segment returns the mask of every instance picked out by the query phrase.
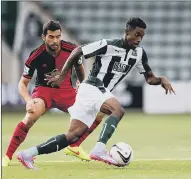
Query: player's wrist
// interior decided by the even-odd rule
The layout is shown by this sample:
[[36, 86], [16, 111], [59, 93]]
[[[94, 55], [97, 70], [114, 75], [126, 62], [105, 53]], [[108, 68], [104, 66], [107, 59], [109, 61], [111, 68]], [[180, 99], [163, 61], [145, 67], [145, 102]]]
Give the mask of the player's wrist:
[[164, 81], [165, 78], [166, 80], [166, 77], [164, 76], [159, 77], [160, 79], [160, 84], [162, 85]]
[[168, 81], [168, 79], [164, 76], [162, 76], [161, 79], [161, 83], [160, 83], [163, 88], [164, 88], [164, 86]]

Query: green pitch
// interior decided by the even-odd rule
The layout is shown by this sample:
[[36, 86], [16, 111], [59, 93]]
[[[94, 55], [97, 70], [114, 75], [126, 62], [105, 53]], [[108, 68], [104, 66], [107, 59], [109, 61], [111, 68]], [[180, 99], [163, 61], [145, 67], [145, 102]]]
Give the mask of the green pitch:
[[[35, 161], [36, 165], [40, 169], [35, 171], [26, 169], [13, 158], [13, 161], [10, 167], [2, 169], [2, 178], [5, 179], [129, 179], [191, 179], [191, 115], [147, 115], [140, 113], [127, 113], [119, 125], [115, 133], [108, 144], [108, 149], [114, 144], [121, 141], [129, 143], [132, 147], [134, 152], [134, 161], [129, 166], [122, 168], [113, 167], [100, 162], [84, 162], [72, 157], [66, 156], [62, 151], [49, 155], [38, 156]], [[53, 114], [49, 113], [42, 117], [31, 130], [26, 141], [21, 145], [20, 150], [30, 147], [45, 141], [51, 137], [62, 133], [67, 130], [69, 123], [69, 116], [66, 114]], [[2, 114], [2, 153], [4, 154], [7, 145], [12, 132], [15, 126], [23, 116], [25, 114]], [[92, 149], [98, 137], [101, 128], [101, 124], [96, 130], [83, 144], [83, 148], [88, 152]]]

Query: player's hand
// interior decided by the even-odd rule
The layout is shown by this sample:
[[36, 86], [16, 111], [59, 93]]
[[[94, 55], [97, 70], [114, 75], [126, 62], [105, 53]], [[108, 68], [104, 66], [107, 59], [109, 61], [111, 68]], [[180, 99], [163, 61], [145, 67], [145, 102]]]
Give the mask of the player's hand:
[[80, 82], [77, 78], [76, 83], [76, 89], [78, 89], [80, 85]]
[[57, 87], [61, 84], [62, 80], [60, 78], [60, 71], [57, 69], [53, 70], [52, 72], [45, 74], [45, 80], [47, 81], [47, 85], [49, 85], [53, 87]]
[[76, 87], [75, 90], [77, 94], [78, 90], [78, 89], [80, 85], [80, 82], [77, 78], [76, 83]]
[[34, 99], [29, 99], [31, 100], [27, 101], [26, 107], [26, 111], [29, 113], [34, 113], [35, 111], [35, 104], [34, 106], [35, 102]]
[[45, 75], [46, 79], [44, 80], [47, 80], [47, 85], [49, 85], [53, 87], [58, 87], [61, 83], [62, 81], [60, 79], [60, 75], [53, 76], [49, 75]]
[[170, 95], [172, 93], [176, 94], [175, 91], [171, 85], [169, 81], [166, 77], [162, 77], [161, 80], [161, 85], [165, 90], [167, 95], [169, 91]]

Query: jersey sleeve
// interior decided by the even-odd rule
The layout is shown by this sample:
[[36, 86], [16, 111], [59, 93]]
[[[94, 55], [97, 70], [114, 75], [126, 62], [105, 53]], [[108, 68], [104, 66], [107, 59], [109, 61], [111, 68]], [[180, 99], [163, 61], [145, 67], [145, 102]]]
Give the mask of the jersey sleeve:
[[144, 49], [143, 50], [142, 57], [140, 61], [137, 63], [136, 67], [138, 70], [140, 74], [151, 71], [151, 69], [148, 63], [148, 60], [147, 55]]
[[89, 58], [94, 56], [103, 55], [107, 52], [107, 41], [104, 39], [97, 41], [83, 46], [82, 49], [83, 54], [85, 59]]
[[35, 61], [36, 57], [35, 57], [33, 52], [32, 51], [25, 63], [24, 68], [22, 75], [24, 77], [30, 79], [32, 78], [36, 67], [36, 65]]

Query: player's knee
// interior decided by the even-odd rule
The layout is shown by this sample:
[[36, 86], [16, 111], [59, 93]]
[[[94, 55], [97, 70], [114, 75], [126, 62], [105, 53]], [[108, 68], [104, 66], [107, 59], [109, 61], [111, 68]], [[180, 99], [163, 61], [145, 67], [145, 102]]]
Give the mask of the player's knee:
[[123, 117], [125, 113], [125, 110], [122, 106], [120, 109], [120, 118], [122, 118]]
[[104, 113], [100, 112], [99, 112], [96, 117], [96, 121], [100, 123], [104, 117], [106, 115]]

